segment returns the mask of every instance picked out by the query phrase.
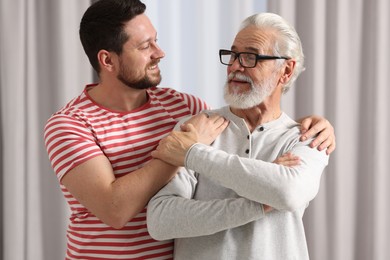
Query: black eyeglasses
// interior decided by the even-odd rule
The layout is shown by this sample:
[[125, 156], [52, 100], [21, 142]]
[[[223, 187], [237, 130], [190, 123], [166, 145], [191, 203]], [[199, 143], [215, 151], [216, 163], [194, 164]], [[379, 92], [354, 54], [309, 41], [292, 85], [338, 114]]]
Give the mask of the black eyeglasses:
[[280, 56], [275, 56], [261, 55], [253, 53], [247, 52], [236, 52], [228, 50], [225, 50], [221, 49], [220, 51], [219, 49], [220, 62], [225, 65], [229, 66], [233, 64], [236, 59], [238, 58], [240, 65], [245, 68], [252, 68], [256, 66], [258, 60], [268, 60], [283, 59], [287, 60], [291, 58]]

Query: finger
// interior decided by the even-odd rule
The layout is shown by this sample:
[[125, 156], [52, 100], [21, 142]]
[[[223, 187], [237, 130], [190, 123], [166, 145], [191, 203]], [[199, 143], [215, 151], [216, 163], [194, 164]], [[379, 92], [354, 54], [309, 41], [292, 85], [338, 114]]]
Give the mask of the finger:
[[198, 114], [193, 116], [184, 122], [183, 124], [189, 123], [193, 123], [197, 125], [200, 124], [201, 124], [208, 121], [209, 115], [209, 114], [205, 112], [202, 112]]
[[190, 123], [188, 124], [186, 124], [186, 131], [184, 132], [192, 132], [197, 133], [197, 131], [194, 125]]
[[264, 204], [262, 205], [263, 207], [264, 213], [267, 213], [273, 210], [274, 209], [270, 206]]
[[189, 132], [190, 131], [190, 127], [191, 125], [193, 129], [194, 127], [194, 125], [190, 123], [184, 123], [181, 125], [180, 126], [181, 131], [185, 132]]
[[317, 148], [320, 152], [321, 151], [325, 149], [330, 146], [333, 142], [333, 139], [330, 135], [328, 138], [324, 140], [320, 143], [319, 144]]
[[209, 121], [213, 124], [213, 128], [214, 128], [220, 132], [221, 132], [228, 126], [229, 122], [229, 120], [228, 120], [224, 117], [214, 113], [215, 114], [210, 114], [210, 116]]
[[297, 166], [300, 165], [300, 160], [290, 160], [292, 161], [288, 161], [282, 164], [283, 165], [289, 167]]
[[159, 158], [159, 152], [155, 150], [151, 152], [151, 156], [154, 158], [160, 159]]
[[278, 158], [273, 162], [280, 164], [281, 163], [283, 163], [287, 161], [291, 160], [292, 159], [287, 156], [282, 156]]
[[324, 130], [318, 134], [310, 144], [310, 145], [312, 148], [320, 145], [325, 142], [331, 141], [326, 145], [326, 147], [330, 145], [333, 139], [333, 136], [330, 131], [325, 129], [326, 130]]
[[201, 112], [196, 115], [192, 116], [192, 118], [201, 117], [209, 118], [210, 117], [210, 113], [206, 112], [207, 111], [203, 111]]
[[211, 113], [209, 114], [209, 118], [212, 122], [216, 122], [220, 120], [224, 119], [224, 117], [216, 113]]
[[310, 145], [311, 147], [315, 147], [318, 146], [326, 141], [330, 140], [331, 141], [333, 140], [333, 136], [331, 131], [329, 129], [325, 129], [318, 133], [313, 140]]
[[224, 120], [220, 122], [222, 122], [217, 128], [218, 130], [222, 132], [225, 128], [226, 129], [227, 126], [229, 125], [230, 121], [224, 118], [221, 118]]
[[333, 150], [330, 151], [333, 151], [334, 149], [336, 144], [335, 137], [334, 135], [330, 135], [328, 138], [321, 143], [320, 144], [318, 147], [318, 150], [323, 151], [321, 150], [328, 149], [330, 147], [332, 147]]
[[281, 158], [283, 159], [278, 162], [285, 164], [288, 163], [286, 164], [291, 163], [295, 163], [301, 160], [300, 159], [300, 158], [296, 156], [289, 158]]
[[184, 123], [180, 125], [180, 127], [181, 131], [186, 132], [188, 131], [188, 128], [187, 123]]
[[293, 158], [296, 157], [293, 153], [289, 152], [286, 153], [281, 156], [280, 157], [280, 158], [288, 160]]
[[284, 154], [280, 157], [285, 158], [283, 157], [287, 158], [290, 158], [294, 156], [292, 153], [293, 152], [288, 152]]
[[302, 135], [301, 140], [303, 141], [313, 137], [320, 133], [326, 132], [328, 136], [331, 128], [331, 125], [328, 129], [326, 126], [331, 124], [327, 124], [327, 120], [320, 120], [322, 121], [318, 122], [309, 129]]
[[295, 165], [298, 162], [300, 162], [300, 157], [295, 155], [290, 152], [287, 152], [275, 160], [274, 162], [277, 163], [285, 165], [290, 163]]
[[308, 129], [309, 129], [312, 122], [311, 118], [306, 118], [302, 120], [301, 125], [301, 134], [302, 134], [306, 133]]
[[323, 125], [317, 124], [308, 129], [301, 137], [301, 140], [304, 141], [311, 138], [315, 137], [318, 133], [319, 134], [325, 135], [323, 134], [329, 135], [328, 131]]
[[286, 153], [279, 157], [273, 162], [276, 163], [283, 163], [287, 161], [294, 160], [300, 159], [299, 158], [299, 157], [294, 155], [290, 152], [289, 152], [287, 153]]
[[287, 167], [293, 167], [301, 165], [301, 164], [300, 160], [296, 160], [298, 161], [293, 161], [295, 162], [291, 164]]
[[328, 147], [326, 151], [326, 154], [329, 155], [336, 149], [336, 142], [334, 142], [329, 146]]
[[219, 116], [214, 118], [209, 118], [212, 119], [214, 123], [219, 124], [223, 124], [226, 120], [223, 116]]
[[287, 160], [281, 161], [280, 160], [277, 164], [284, 166], [291, 167], [295, 166], [300, 165], [300, 159], [298, 158], [294, 159]]

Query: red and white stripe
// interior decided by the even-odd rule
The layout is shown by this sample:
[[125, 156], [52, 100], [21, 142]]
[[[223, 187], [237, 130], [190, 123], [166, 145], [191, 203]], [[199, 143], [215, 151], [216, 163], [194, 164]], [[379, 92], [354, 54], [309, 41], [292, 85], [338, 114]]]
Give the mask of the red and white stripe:
[[[118, 177], [129, 174], [151, 159], [150, 153], [156, 146], [161, 139], [169, 133], [178, 121], [184, 117], [198, 113], [208, 107], [203, 101], [191, 95], [180, 93], [172, 89], [162, 88], [156, 88], [148, 89], [149, 99], [148, 103], [133, 111], [126, 113], [121, 113], [105, 109], [94, 103], [88, 96], [87, 89], [94, 86], [91, 85], [78, 97], [73, 100], [49, 119], [45, 128], [45, 142], [50, 160], [59, 180], [70, 170], [80, 164], [96, 156], [104, 154], [111, 162], [116, 176]], [[68, 240], [67, 259], [172, 259], [173, 247], [172, 241], [156, 241], [151, 238], [146, 228], [146, 208], [135, 217], [123, 228], [118, 230], [104, 224], [92, 214], [71, 195], [63, 185], [60, 186], [72, 212], [67, 233]]]

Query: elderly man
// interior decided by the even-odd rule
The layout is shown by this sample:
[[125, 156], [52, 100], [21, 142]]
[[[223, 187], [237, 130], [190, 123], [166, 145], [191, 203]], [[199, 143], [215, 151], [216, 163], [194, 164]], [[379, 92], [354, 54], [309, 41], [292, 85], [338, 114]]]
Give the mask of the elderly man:
[[[98, 82], [85, 86], [81, 93], [71, 100], [48, 119], [44, 135], [48, 155], [59, 182], [60, 187], [71, 211], [67, 233], [67, 242], [66, 259], [172, 259], [173, 245], [172, 241], [157, 241], [151, 238], [146, 227], [146, 206], [151, 197], [175, 175], [178, 168], [160, 160], [151, 158], [151, 153], [156, 147], [161, 139], [166, 136], [181, 119], [194, 115], [191, 120], [199, 135], [199, 141], [209, 145], [214, 139], [228, 124], [224, 118], [216, 114], [207, 118], [199, 111], [210, 108], [204, 101], [194, 96], [168, 88], [159, 87], [161, 77], [159, 62], [166, 55], [157, 43], [157, 32], [145, 12], [146, 7], [140, 0], [100, 0], [94, 2], [85, 12], [80, 23], [80, 39], [88, 59], [99, 77]], [[311, 117], [302, 121], [303, 129], [311, 128], [303, 136], [309, 136], [318, 132], [317, 142], [321, 144], [319, 148], [331, 152], [334, 148], [333, 127], [324, 118]]]
[[[155, 195], [149, 203], [147, 217], [148, 229], [152, 237], [160, 240], [175, 239], [174, 259], [309, 259], [302, 217], [305, 209], [318, 192], [322, 172], [328, 163], [328, 155], [309, 146], [310, 140], [300, 141], [299, 125], [280, 109], [281, 98], [303, 69], [304, 57], [299, 37], [294, 28], [279, 16], [271, 13], [264, 13], [250, 16], [243, 22], [230, 50], [220, 50], [219, 54], [222, 64], [227, 65], [228, 78], [225, 87], [225, 100], [230, 106], [206, 113], [209, 115], [220, 114], [230, 121], [229, 127], [209, 146], [198, 143], [196, 129], [191, 124], [181, 124], [182, 131], [175, 131], [161, 141], [156, 151], [151, 155], [173, 165], [186, 167], [172, 181]], [[300, 158], [297, 164], [293, 156], [291, 164], [280, 165], [272, 162], [285, 153], [290, 153]]]

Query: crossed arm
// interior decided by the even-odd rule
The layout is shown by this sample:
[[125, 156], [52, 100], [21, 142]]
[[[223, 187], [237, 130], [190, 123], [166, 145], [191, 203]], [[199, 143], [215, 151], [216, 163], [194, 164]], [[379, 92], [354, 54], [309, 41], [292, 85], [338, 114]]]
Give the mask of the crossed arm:
[[[327, 163], [327, 157], [324, 152], [318, 152], [302, 144], [293, 149], [292, 152], [302, 159], [298, 165], [292, 168], [255, 159], [244, 158], [221, 151], [205, 145], [197, 144], [192, 146], [186, 159], [186, 167], [197, 172], [218, 184], [237, 193], [240, 197], [222, 199], [202, 200], [192, 200], [196, 187], [197, 179], [192, 170], [183, 170], [149, 202], [147, 219], [149, 232], [156, 239], [166, 239], [207, 235], [246, 224], [247, 223], [264, 217], [265, 211], [270, 209], [266, 204], [278, 210], [293, 211], [306, 206], [309, 201], [314, 198], [318, 191], [321, 174]], [[278, 158], [279, 163], [286, 159], [285, 163], [290, 164], [289, 159]]]
[[[61, 182], [78, 201], [102, 221], [115, 228], [121, 228], [144, 208], [152, 196], [175, 176], [178, 168], [157, 159], [152, 160], [141, 168], [133, 172], [122, 177], [116, 178], [109, 160], [103, 155], [99, 155], [77, 166], [71, 170], [62, 178]], [[228, 123], [223, 119], [219, 118], [212, 121], [205, 117], [204, 114], [200, 114], [191, 121], [197, 130], [202, 143], [210, 144], [224, 129]], [[326, 145], [334, 139], [333, 129], [329, 123], [322, 118], [320, 118], [315, 125], [322, 129], [319, 142]], [[305, 133], [309, 135], [319, 130], [317, 129], [312, 129]], [[308, 120], [305, 124], [310, 126], [312, 120]], [[333, 148], [335, 145], [329, 145], [328, 150]]]
[[[160, 142], [160, 146], [151, 154], [175, 165], [185, 165], [189, 169], [184, 169], [148, 203], [148, 228], [151, 235], [157, 239], [166, 239], [207, 235], [242, 225], [264, 217], [265, 212], [272, 209], [269, 205], [278, 210], [294, 210], [304, 207], [318, 192], [320, 176], [327, 163], [327, 157], [324, 151], [320, 153], [308, 147], [309, 142], [301, 143], [294, 148], [291, 153], [276, 159], [273, 164], [255, 159], [242, 158], [201, 144], [193, 144], [198, 137], [194, 128], [188, 124], [183, 127], [184, 132], [174, 132], [168, 137]], [[233, 190], [241, 197], [233, 198], [205, 200], [192, 200], [198, 180], [193, 170], [226, 188]], [[259, 171], [263, 174], [252, 174]], [[284, 166], [297, 166], [293, 168]], [[274, 163], [284, 164], [283, 166]]]

